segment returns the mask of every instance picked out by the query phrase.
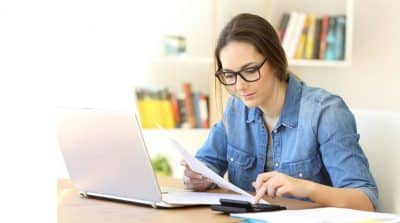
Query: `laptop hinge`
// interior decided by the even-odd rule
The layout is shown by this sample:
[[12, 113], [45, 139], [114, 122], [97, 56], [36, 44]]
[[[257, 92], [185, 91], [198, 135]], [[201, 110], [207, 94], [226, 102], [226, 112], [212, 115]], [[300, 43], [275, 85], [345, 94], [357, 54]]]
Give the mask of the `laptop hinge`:
[[81, 197], [87, 198], [88, 196], [86, 192], [84, 191], [80, 191], [79, 193]]

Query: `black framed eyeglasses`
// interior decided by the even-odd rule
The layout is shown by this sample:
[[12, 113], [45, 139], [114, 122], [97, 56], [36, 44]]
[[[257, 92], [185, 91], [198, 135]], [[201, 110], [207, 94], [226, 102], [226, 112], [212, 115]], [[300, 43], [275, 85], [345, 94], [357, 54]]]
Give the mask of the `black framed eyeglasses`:
[[239, 76], [244, 80], [247, 82], [254, 82], [259, 80], [260, 78], [260, 70], [262, 66], [263, 66], [267, 59], [264, 59], [264, 60], [261, 64], [244, 68], [243, 69], [236, 72], [232, 71], [221, 71], [221, 70], [216, 72], [215, 75], [217, 77], [221, 84], [229, 86], [230, 85], [235, 85], [237, 81], [237, 76]]

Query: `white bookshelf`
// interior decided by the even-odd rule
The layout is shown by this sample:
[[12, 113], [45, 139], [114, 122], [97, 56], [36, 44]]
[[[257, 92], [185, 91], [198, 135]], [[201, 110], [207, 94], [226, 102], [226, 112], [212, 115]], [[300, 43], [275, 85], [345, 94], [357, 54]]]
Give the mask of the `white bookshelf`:
[[346, 28], [345, 51], [345, 56], [344, 60], [332, 60], [334, 61], [310, 59], [312, 60], [300, 59], [288, 59], [289, 67], [347, 67], [351, 65], [352, 61], [352, 51], [353, 29], [353, 7], [354, 3], [353, 0], [327, 0], [323, 1], [315, 0], [300, 1], [296, 0], [268, 0], [269, 8], [266, 17], [270, 20], [274, 27], [278, 27], [283, 13], [295, 11], [295, 12], [312, 13], [317, 16], [326, 15], [346, 15]]

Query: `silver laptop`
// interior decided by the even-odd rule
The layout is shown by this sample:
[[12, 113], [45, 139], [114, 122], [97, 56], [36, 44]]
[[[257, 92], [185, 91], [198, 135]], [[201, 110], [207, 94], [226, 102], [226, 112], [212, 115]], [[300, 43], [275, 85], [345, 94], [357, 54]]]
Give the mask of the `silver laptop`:
[[150, 205], [154, 207], [179, 207], [188, 205], [219, 204], [219, 198], [242, 199], [241, 195], [216, 194], [183, 191], [161, 192], [157, 179], [153, 171], [140, 126], [136, 117], [133, 113], [92, 109], [59, 109], [58, 114], [58, 136], [60, 146], [68, 172], [73, 183], [80, 191], [83, 196], [104, 198]]

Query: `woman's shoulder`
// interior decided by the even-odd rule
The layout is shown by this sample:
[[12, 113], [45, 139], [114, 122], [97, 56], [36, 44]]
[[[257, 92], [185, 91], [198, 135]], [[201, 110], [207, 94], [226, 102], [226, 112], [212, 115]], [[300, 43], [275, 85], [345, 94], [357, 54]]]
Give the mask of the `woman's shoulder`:
[[305, 85], [303, 85], [302, 96], [302, 105], [304, 106], [323, 107], [330, 106], [341, 105], [345, 104], [344, 100], [338, 95], [332, 93], [325, 89], [316, 87], [312, 87]]

